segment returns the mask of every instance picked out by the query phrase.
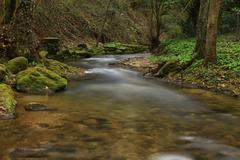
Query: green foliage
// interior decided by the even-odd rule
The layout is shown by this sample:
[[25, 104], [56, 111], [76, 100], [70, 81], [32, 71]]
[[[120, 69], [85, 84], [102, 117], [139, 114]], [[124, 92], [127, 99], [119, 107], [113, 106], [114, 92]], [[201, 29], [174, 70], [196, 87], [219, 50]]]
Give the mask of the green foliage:
[[42, 67], [34, 67], [32, 68], [28, 68], [28, 69], [17, 74], [16, 81], [17, 90], [24, 92], [38, 94], [45, 94], [49, 92], [54, 92], [65, 89], [67, 85], [67, 80], [63, 78], [54, 72]]
[[227, 69], [232, 70], [236, 72], [239, 72], [240, 70], [240, 43], [238, 42], [231, 42], [225, 41], [222, 41], [218, 42], [218, 49], [217, 47], [218, 55], [218, 65], [220, 65]]
[[153, 62], [164, 61], [178, 61], [182, 64], [185, 63], [191, 59], [194, 47], [195, 46], [194, 39], [177, 39], [175, 40], [171, 40], [163, 42], [162, 46], [165, 46], [163, 47], [162, 48], [161, 53], [164, 53], [160, 56], [153, 56], [149, 59]]
[[16, 58], [15, 58], [7, 62], [6, 67], [8, 71], [14, 74], [15, 74], [27, 68], [28, 66], [28, 60], [24, 57], [18, 57]]

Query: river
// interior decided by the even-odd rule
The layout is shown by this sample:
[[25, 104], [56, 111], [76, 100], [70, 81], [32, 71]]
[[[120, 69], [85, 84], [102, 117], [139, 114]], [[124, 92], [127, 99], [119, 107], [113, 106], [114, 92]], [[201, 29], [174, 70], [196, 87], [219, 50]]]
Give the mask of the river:
[[[131, 57], [131, 55], [123, 56], [105, 56], [86, 59], [68, 63], [77, 66], [83, 66], [87, 68], [87, 77], [80, 81], [71, 82], [66, 91], [51, 95], [39, 96], [35, 95], [19, 94], [18, 97], [17, 118], [9, 121], [0, 121], [0, 160], [24, 159], [61, 160], [240, 160], [240, 104], [238, 99], [209, 92], [197, 89], [186, 89], [168, 84], [164, 83], [157, 79], [143, 77], [140, 73], [129, 69], [125, 69], [109, 65], [109, 64], [125, 58]], [[23, 106], [30, 102], [36, 102], [43, 103], [57, 110], [42, 112], [29, 112], [25, 111]], [[139, 54], [133, 56], [148, 56]]]

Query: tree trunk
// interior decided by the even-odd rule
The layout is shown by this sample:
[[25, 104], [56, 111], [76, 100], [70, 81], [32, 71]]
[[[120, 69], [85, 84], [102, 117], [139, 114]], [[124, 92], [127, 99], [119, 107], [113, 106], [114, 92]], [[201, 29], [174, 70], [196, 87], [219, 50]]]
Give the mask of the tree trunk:
[[216, 48], [217, 40], [218, 22], [219, 16], [221, 4], [221, 0], [210, 0], [209, 3], [209, 10], [208, 17], [207, 28], [206, 37], [206, 41], [205, 50], [206, 48], [205, 55], [206, 53], [204, 60], [204, 64], [207, 65], [210, 63], [216, 63]]
[[209, 4], [209, 0], [201, 0], [200, 2], [200, 6], [198, 20], [197, 24], [196, 41], [196, 46], [194, 52], [199, 58], [204, 58], [205, 51], [206, 37], [208, 16]]
[[161, 1], [159, 0], [151, 0], [151, 12], [150, 29], [150, 35], [151, 51], [153, 53], [158, 53], [160, 44], [161, 43], [160, 39], [161, 27]]
[[3, 24], [10, 24], [10, 21], [11, 23], [14, 16], [15, 10], [16, 10], [17, 0], [5, 0], [4, 3], [4, 11]]

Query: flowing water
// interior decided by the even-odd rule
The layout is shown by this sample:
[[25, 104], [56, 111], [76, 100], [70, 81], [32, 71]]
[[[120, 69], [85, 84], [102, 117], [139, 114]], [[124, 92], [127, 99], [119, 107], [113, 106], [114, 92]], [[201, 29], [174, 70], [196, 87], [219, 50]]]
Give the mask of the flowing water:
[[[240, 104], [238, 99], [216, 94], [201, 90], [193, 89], [185, 89], [167, 84], [155, 79], [144, 78], [137, 72], [131, 70], [109, 66], [108, 64], [130, 56], [106, 56], [82, 60], [71, 64], [88, 68], [87, 73], [87, 78], [80, 81], [71, 82], [66, 91], [52, 95], [40, 96], [28, 95], [18, 94], [17, 119], [8, 121], [0, 121], [0, 160], [17, 159], [22, 160], [26, 159], [57, 160], [240, 160]], [[58, 110], [42, 112], [29, 112], [25, 111], [23, 106], [30, 102], [38, 102], [46, 104], [50, 107]], [[146, 56], [144, 55], [133, 55], [136, 56]]]

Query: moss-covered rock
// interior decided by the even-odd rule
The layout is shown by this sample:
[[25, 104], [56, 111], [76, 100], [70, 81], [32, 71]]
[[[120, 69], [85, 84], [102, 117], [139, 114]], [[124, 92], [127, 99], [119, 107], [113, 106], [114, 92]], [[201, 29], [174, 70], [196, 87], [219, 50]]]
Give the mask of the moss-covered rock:
[[15, 74], [21, 71], [26, 69], [28, 66], [28, 60], [24, 57], [17, 57], [9, 61], [8, 62], [6, 66], [7, 70], [12, 73]]
[[47, 58], [44, 62], [45, 65], [47, 69], [48, 69], [60, 75], [61, 76], [70, 80], [73, 79], [79, 79], [85, 75], [85, 70], [80, 68], [78, 68], [71, 66], [68, 65], [55, 60], [48, 59]]
[[100, 44], [98, 46], [94, 45], [90, 45], [88, 46], [85, 44], [79, 44], [77, 47], [65, 48], [60, 51], [53, 57], [50, 58], [59, 59], [84, 58], [88, 58], [92, 56], [101, 55], [114, 54], [112, 55], [123, 54], [128, 54], [141, 53], [147, 51], [148, 48], [146, 46], [130, 44], [125, 44], [113, 42], [112, 43]]
[[104, 48], [105, 54], [130, 54], [139, 53], [143, 52], [147, 50], [147, 47], [140, 45], [129, 44], [125, 44], [113, 42], [112, 43], [108, 43], [104, 45]]
[[15, 98], [13, 90], [8, 85], [4, 84], [0, 84], [0, 119], [5, 119], [14, 118], [15, 112], [16, 101]]
[[7, 74], [5, 65], [1, 64], [0, 65], [0, 81], [3, 81], [5, 77]]
[[30, 93], [39, 94], [46, 94], [50, 92], [50, 93], [58, 91], [63, 90], [66, 88], [67, 84], [67, 80], [64, 78], [63, 78], [54, 72], [47, 69], [43, 67], [31, 67], [33, 68], [29, 68], [17, 74], [16, 81], [16, 87], [18, 91]]

